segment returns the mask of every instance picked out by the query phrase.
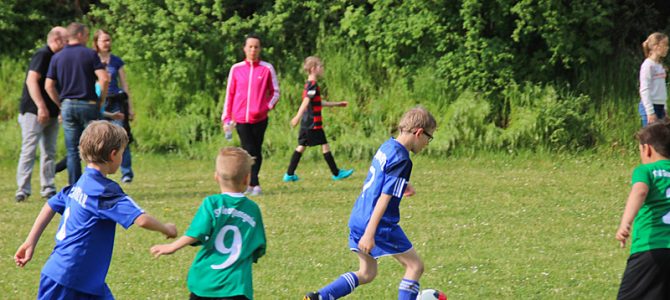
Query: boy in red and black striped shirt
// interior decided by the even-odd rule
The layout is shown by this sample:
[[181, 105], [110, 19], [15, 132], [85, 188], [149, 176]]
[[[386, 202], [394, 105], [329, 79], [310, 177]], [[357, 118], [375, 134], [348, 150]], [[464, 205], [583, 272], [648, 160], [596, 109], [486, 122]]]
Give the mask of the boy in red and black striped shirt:
[[333, 180], [340, 180], [348, 177], [353, 173], [353, 169], [339, 169], [336, 164], [332, 155], [324, 133], [321, 113], [322, 107], [345, 107], [349, 103], [345, 101], [335, 102], [322, 101], [319, 88], [316, 81], [323, 73], [323, 65], [320, 59], [314, 56], [310, 56], [305, 59], [303, 69], [308, 73], [308, 77], [303, 94], [303, 99], [299, 109], [295, 116], [290, 122], [292, 127], [296, 126], [300, 121], [300, 129], [298, 139], [298, 145], [293, 154], [287, 171], [283, 178], [284, 182], [296, 181], [299, 179], [295, 172], [301, 157], [307, 146], [314, 146], [321, 145], [324, 157], [331, 171]]

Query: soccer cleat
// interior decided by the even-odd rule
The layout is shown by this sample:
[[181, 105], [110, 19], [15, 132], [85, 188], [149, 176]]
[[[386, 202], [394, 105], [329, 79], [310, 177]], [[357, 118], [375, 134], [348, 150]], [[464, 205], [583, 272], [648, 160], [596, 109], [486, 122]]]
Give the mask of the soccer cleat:
[[319, 293], [317, 292], [308, 292], [303, 298], [303, 300], [322, 300], [322, 299]]
[[[252, 188], [249, 194], [252, 196], [257, 196], [262, 195], [262, 190], [260, 186], [261, 185], [257, 185]], [[249, 191], [249, 190], [250, 189], [246, 190]]]
[[290, 175], [286, 173], [285, 173], [283, 177], [283, 181], [285, 182], [289, 182], [298, 181], [299, 179], [299, 178], [296, 174]]
[[338, 175], [333, 175], [332, 178], [335, 181], [344, 179], [350, 176], [354, 171], [353, 169], [347, 169], [349, 170], [341, 169], [340, 168]]
[[129, 176], [123, 176], [121, 179], [122, 182], [125, 183], [131, 183], [133, 179], [134, 178], [132, 178]]

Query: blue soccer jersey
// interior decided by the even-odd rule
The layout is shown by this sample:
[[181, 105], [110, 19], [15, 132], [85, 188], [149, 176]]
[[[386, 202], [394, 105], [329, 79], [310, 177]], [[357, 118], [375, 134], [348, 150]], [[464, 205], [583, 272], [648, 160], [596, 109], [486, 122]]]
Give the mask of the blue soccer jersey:
[[56, 212], [62, 215], [58, 230], [55, 237], [56, 243], [53, 251], [42, 270], [42, 274], [66, 287], [86, 293], [97, 295], [104, 295], [109, 292], [105, 280], [112, 256], [116, 225], [117, 222], [126, 229], [132, 225], [137, 217], [144, 212], [130, 197], [126, 195], [118, 184], [102, 175], [99, 171], [91, 168], [86, 168], [85, 172], [74, 185], [65, 188], [55, 196], [48, 200], [49, 206]]
[[382, 193], [387, 194], [392, 196], [386, 210], [383, 215], [378, 227], [378, 232], [385, 227], [393, 227], [397, 225], [400, 219], [399, 212], [399, 206], [402, 196], [409, 181], [412, 168], [412, 163], [410, 159], [408, 150], [395, 139], [391, 138], [380, 146], [374, 157], [367, 176], [361, 193], [357, 199], [353, 208], [349, 222], [349, 226], [352, 233], [359, 235], [364, 233], [378, 199]]

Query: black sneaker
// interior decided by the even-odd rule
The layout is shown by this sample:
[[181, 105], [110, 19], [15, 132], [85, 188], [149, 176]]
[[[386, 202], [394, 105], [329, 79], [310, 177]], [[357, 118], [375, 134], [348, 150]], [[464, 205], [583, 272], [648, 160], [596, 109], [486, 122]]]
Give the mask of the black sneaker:
[[128, 176], [123, 176], [121, 179], [122, 182], [125, 183], [131, 183], [133, 179], [132, 177]]
[[56, 192], [54, 191], [52, 191], [43, 196], [41, 197], [45, 200], [49, 200], [52, 197], [56, 195]]
[[304, 296], [303, 300], [320, 300], [322, 299], [319, 293], [317, 292], [309, 292]]
[[16, 202], [22, 202], [26, 199], [27, 199], [28, 196], [22, 193], [18, 193], [20, 194], [16, 194], [15, 197]]

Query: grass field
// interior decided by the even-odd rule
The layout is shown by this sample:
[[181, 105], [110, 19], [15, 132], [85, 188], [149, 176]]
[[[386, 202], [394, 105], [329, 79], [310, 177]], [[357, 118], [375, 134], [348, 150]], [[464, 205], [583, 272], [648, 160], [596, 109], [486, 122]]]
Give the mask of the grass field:
[[[531, 154], [513, 156], [488, 154], [475, 158], [433, 158], [416, 156], [411, 180], [417, 191], [416, 196], [404, 199], [401, 205], [401, 224], [426, 264], [426, 271], [421, 281], [422, 287], [443, 289], [451, 299], [606, 299], [615, 297], [628, 252], [619, 248], [614, 236], [628, 190], [630, 172], [637, 162], [635, 157], [617, 158], [601, 158], [591, 155], [564, 156]], [[361, 187], [369, 161], [347, 162], [340, 158], [340, 165], [357, 169], [352, 178], [341, 182], [331, 182], [325, 162], [308, 160], [301, 164], [297, 172], [302, 177], [298, 183], [286, 184], [280, 180], [288, 161], [288, 157], [272, 157], [264, 161], [261, 180], [266, 194], [254, 198], [263, 211], [268, 243], [267, 254], [253, 267], [256, 299], [299, 299], [306, 291], [319, 288], [343, 273], [357, 268], [357, 258], [347, 250], [347, 220], [352, 205]], [[134, 156], [136, 181], [123, 187], [147, 212], [160, 219], [176, 223], [181, 233], [188, 225], [202, 198], [217, 191], [213, 176], [213, 162], [184, 160], [173, 156], [156, 156], [139, 154]], [[187, 297], [185, 278], [197, 248], [186, 248], [174, 255], [153, 259], [148, 250], [151, 245], [165, 241], [160, 234], [133, 227], [127, 231], [118, 228], [114, 255], [107, 282], [118, 299], [183, 299]], [[44, 234], [33, 259], [23, 270], [15, 267], [12, 256], [27, 234], [44, 201], [34, 195], [26, 202], [18, 204], [13, 201], [15, 186], [15, 161], [3, 160], [0, 164], [0, 256], [0, 297], [4, 299], [33, 299], [38, 287], [40, 270], [52, 249], [58, 215]], [[358, 289], [347, 299], [395, 299], [403, 268], [391, 258], [382, 258], [376, 281]], [[56, 176], [60, 188], [67, 182], [66, 173]], [[33, 178], [33, 185], [39, 187], [37, 172]]]

